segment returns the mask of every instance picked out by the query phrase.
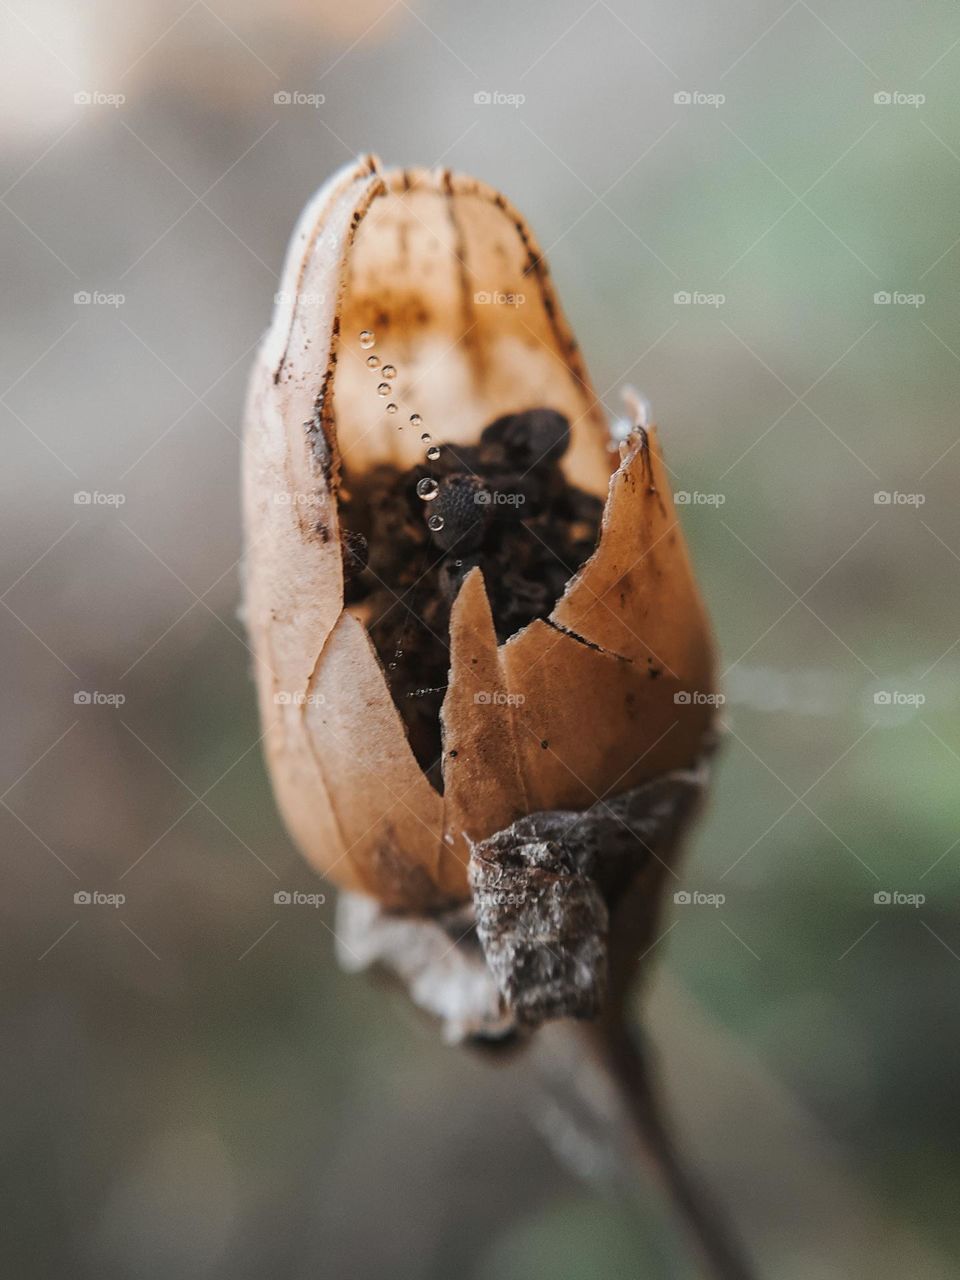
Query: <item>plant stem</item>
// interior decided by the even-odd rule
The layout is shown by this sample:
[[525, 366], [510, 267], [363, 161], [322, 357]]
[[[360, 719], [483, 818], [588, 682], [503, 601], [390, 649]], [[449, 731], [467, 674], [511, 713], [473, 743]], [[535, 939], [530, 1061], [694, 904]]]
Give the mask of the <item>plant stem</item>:
[[560, 1022], [541, 1028], [542, 1052], [537, 1054], [539, 1066], [553, 1093], [562, 1088], [563, 1102], [582, 1131], [589, 1126], [588, 1142], [602, 1150], [606, 1161], [625, 1174], [633, 1192], [637, 1191], [639, 1165], [652, 1174], [675, 1210], [704, 1276], [716, 1280], [756, 1280], [756, 1274], [724, 1211], [717, 1204], [683, 1160], [666, 1119], [662, 1099], [646, 1055], [618, 1013], [592, 1023]]

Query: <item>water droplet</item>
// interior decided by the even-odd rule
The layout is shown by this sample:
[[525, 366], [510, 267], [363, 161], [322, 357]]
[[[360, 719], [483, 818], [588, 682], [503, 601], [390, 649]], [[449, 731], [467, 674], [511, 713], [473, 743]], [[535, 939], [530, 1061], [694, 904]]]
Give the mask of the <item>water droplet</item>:
[[373, 332], [368, 330], [362, 330], [359, 336], [360, 345], [364, 349], [370, 349], [375, 343], [375, 336]]
[[397, 405], [391, 402], [386, 405], [386, 412], [392, 414], [397, 412]]
[[430, 501], [437, 497], [439, 489], [437, 481], [429, 477], [425, 477], [418, 482], [416, 489], [418, 496], [425, 501]]
[[421, 436], [421, 441], [425, 443], [429, 442], [431, 439], [430, 433], [424, 432]]
[[444, 525], [444, 517], [438, 513], [430, 516], [427, 523], [430, 530], [436, 532], [442, 529]]
[[441, 451], [439, 446], [433, 445], [427, 449], [426, 456], [429, 461], [436, 461], [440, 456]]
[[390, 394], [391, 388], [390, 383], [382, 382], [377, 386], [378, 394], [385, 397]]
[[413, 413], [410, 417], [410, 421], [411, 425], [415, 426], [419, 426], [422, 422], [422, 416], [418, 413]]
[[366, 362], [368, 367], [372, 369], [376, 369], [380, 366], [380, 361], [379, 357], [375, 355], [372, 355], [368, 357]]
[[394, 378], [396, 375], [396, 369], [391, 363], [383, 366], [383, 376], [387, 378]]
[[463, 559], [456, 559], [454, 562], [454, 568], [461, 568], [463, 565]]

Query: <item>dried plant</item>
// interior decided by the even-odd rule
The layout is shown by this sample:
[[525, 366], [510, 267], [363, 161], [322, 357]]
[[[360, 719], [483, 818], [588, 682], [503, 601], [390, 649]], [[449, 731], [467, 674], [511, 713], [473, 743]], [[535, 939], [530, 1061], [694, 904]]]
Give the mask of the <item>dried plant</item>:
[[747, 1275], [721, 1223], [689, 1185], [658, 1116], [646, 1063], [627, 1030], [624, 1005], [638, 962], [655, 939], [664, 879], [704, 785], [713, 732], [714, 664], [710, 632], [673, 504], [656, 432], [635, 403], [632, 421], [615, 443], [525, 220], [497, 192], [477, 181], [441, 171], [385, 171], [369, 156], [335, 175], [306, 208], [294, 233], [273, 320], [251, 376], [245, 444], [246, 615], [254, 649], [267, 760], [280, 810], [305, 858], [341, 888], [337, 930], [343, 964], [391, 970], [453, 1040], [527, 1046], [552, 1074], [568, 1055], [605, 1141], [627, 1153], [652, 1155], [716, 1275]]

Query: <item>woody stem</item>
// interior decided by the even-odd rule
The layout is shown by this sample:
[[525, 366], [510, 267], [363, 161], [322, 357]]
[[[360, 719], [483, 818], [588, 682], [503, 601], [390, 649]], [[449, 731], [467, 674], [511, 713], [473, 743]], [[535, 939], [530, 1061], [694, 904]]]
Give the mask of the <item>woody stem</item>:
[[719, 1280], [751, 1280], [755, 1274], [731, 1225], [721, 1209], [682, 1158], [665, 1116], [663, 1101], [648, 1060], [625, 1024], [619, 1020], [615, 1026], [599, 1028], [599, 1049], [605, 1067], [617, 1084], [621, 1098], [632, 1120], [638, 1147], [687, 1227], [690, 1239], [700, 1257], [705, 1273]]
[[593, 1023], [579, 1024], [568, 1021], [541, 1028], [542, 1046], [554, 1061], [550, 1064], [541, 1053], [539, 1065], [549, 1085], [561, 1087], [568, 1103], [572, 1098], [582, 1124], [588, 1111], [590, 1137], [627, 1176], [635, 1193], [640, 1165], [655, 1178], [682, 1223], [703, 1275], [714, 1280], [755, 1280], [756, 1275], [728, 1219], [684, 1161], [664, 1115], [662, 1099], [646, 1056], [618, 1012]]

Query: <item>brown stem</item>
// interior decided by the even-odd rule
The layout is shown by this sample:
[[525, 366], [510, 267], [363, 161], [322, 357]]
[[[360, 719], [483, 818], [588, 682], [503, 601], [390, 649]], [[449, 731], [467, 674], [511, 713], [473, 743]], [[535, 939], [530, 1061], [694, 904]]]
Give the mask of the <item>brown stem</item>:
[[719, 1280], [754, 1280], [755, 1274], [735, 1231], [723, 1211], [683, 1160], [665, 1117], [662, 1097], [646, 1057], [625, 1024], [619, 1023], [612, 1028], [601, 1025], [595, 1028], [602, 1062], [617, 1084], [620, 1096], [633, 1123], [637, 1145], [686, 1225], [705, 1272]]
[[540, 1029], [539, 1067], [554, 1093], [562, 1089], [564, 1103], [583, 1139], [602, 1150], [636, 1189], [638, 1166], [644, 1164], [668, 1197], [682, 1223], [705, 1276], [715, 1280], [755, 1280], [756, 1274], [725, 1214], [686, 1165], [673, 1138], [647, 1057], [619, 1016], [590, 1023], [559, 1022]]

